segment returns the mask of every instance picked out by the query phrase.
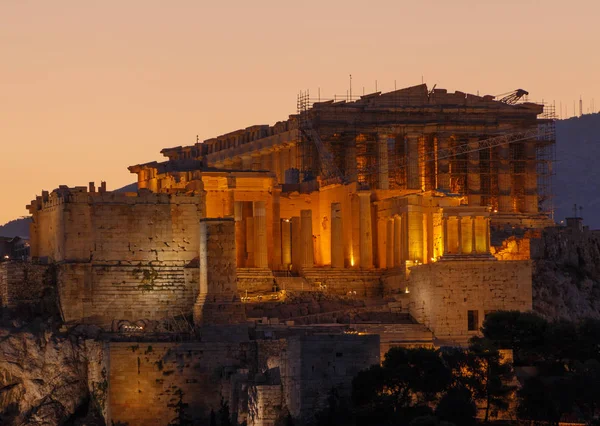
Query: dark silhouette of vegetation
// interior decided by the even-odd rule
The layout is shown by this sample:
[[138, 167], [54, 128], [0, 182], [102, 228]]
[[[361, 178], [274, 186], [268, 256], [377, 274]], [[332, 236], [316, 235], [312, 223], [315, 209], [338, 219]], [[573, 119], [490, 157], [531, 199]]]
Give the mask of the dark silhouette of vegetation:
[[393, 348], [387, 353], [381, 366], [375, 366], [358, 374], [353, 383], [353, 400], [356, 425], [385, 425], [432, 424], [439, 425], [445, 422], [449, 424], [466, 425], [474, 424], [476, 412], [474, 398], [486, 403], [486, 413], [507, 407], [512, 388], [502, 383], [511, 372], [510, 367], [505, 367], [498, 351], [477, 341], [469, 350], [455, 348], [440, 350], [421, 348], [410, 349], [402, 348]]
[[184, 397], [184, 392], [179, 388], [177, 388], [174, 393], [175, 397], [170, 402], [167, 406], [174, 409], [176, 416], [174, 419], [172, 419], [168, 426], [190, 426], [194, 425], [187, 413], [188, 404], [184, 402], [183, 395]]
[[533, 373], [524, 379], [523, 384], [518, 393], [518, 414], [520, 418], [557, 426], [562, 419], [582, 421], [589, 425], [597, 424], [600, 412], [600, 320], [589, 319], [576, 323], [561, 320], [550, 322], [532, 313], [510, 312], [496, 312], [485, 319], [482, 330], [486, 344], [494, 346], [513, 349], [515, 366], [528, 366]]
[[220, 426], [232, 426], [228, 402], [223, 398], [222, 397], [218, 414]]

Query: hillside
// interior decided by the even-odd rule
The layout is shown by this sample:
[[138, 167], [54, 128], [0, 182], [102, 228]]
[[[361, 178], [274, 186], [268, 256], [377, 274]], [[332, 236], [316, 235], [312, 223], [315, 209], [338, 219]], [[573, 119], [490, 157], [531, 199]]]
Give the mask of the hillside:
[[581, 214], [591, 229], [600, 229], [600, 193], [597, 188], [600, 181], [600, 169], [598, 165], [600, 161], [600, 114], [587, 114], [581, 117], [557, 121], [557, 129], [556, 162], [554, 183], [555, 203], [556, 211], [555, 218], [557, 222], [573, 214], [573, 203], [583, 207]]
[[0, 226], [0, 237], [13, 237], [17, 236], [29, 238], [29, 225], [32, 220], [28, 217], [21, 218], [10, 221], [5, 224]]

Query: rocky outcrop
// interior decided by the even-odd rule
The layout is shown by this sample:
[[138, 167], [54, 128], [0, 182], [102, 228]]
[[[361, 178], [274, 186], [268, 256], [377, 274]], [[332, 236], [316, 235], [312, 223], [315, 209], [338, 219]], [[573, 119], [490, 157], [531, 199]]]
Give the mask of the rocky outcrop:
[[559, 227], [545, 229], [539, 240], [532, 240], [532, 255], [534, 259], [533, 284], [533, 307], [535, 311], [550, 319], [562, 319], [577, 320], [588, 317], [600, 318], [600, 232], [570, 228]]
[[[57, 333], [46, 323], [38, 322], [26, 324], [14, 323], [0, 328], [0, 425], [46, 425], [79, 424], [75, 418], [79, 416], [87, 416], [89, 406], [98, 407], [100, 412], [104, 406], [107, 389], [101, 344], [82, 335]], [[85, 424], [103, 424], [100, 418], [100, 423], [92, 421]]]

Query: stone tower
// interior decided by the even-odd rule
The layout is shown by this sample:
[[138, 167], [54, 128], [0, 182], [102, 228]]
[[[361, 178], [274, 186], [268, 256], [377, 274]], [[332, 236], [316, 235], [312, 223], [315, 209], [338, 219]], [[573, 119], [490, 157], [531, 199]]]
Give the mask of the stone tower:
[[194, 308], [194, 326], [213, 325], [236, 324], [245, 322], [245, 311], [237, 293], [236, 272], [236, 256], [235, 223], [233, 218], [202, 218], [200, 222], [199, 266], [200, 270], [199, 287], [199, 293]]

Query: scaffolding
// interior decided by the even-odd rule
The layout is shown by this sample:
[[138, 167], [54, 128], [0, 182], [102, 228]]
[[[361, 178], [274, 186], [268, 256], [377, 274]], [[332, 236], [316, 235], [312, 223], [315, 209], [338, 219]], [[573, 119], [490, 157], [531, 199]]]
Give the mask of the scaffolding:
[[[404, 189], [431, 190], [439, 188], [439, 173], [448, 174], [448, 189], [451, 193], [480, 196], [480, 203], [498, 210], [501, 191], [499, 179], [502, 174], [510, 175], [510, 194], [513, 212], [531, 211], [532, 197], [537, 197], [538, 211], [553, 216], [552, 184], [553, 166], [555, 159], [555, 105], [545, 105], [536, 123], [523, 124], [524, 128], [516, 122], [514, 128], [502, 131], [454, 130], [442, 140], [436, 132], [406, 135], [402, 134], [391, 135], [383, 143], [376, 133], [365, 129], [389, 125], [389, 121], [399, 128], [413, 124], [405, 121], [407, 116], [423, 117], [427, 104], [410, 105], [410, 95], [394, 92], [385, 97], [385, 111], [388, 122], [378, 123], [373, 119], [373, 112], [367, 105], [369, 98], [382, 95], [377, 93], [350, 99], [349, 95], [327, 99], [312, 99], [308, 91], [298, 95], [299, 167], [305, 180], [320, 178], [321, 186], [336, 182], [357, 182], [361, 188], [379, 188], [380, 161], [387, 156], [387, 172], [390, 189]], [[456, 113], [452, 118], [457, 121], [469, 120], [469, 112], [465, 110]], [[384, 157], [381, 153], [382, 143], [387, 147]], [[324, 126], [328, 129], [325, 134], [320, 134]], [[441, 171], [441, 162], [448, 169]], [[526, 98], [517, 103], [528, 102]]]
[[557, 117], [555, 104], [544, 104], [544, 110], [540, 117], [540, 124], [538, 125], [540, 132], [543, 136], [538, 137], [536, 147], [536, 163], [537, 181], [539, 201], [539, 211], [554, 219], [554, 206], [553, 183], [554, 170], [556, 162], [556, 121]]

